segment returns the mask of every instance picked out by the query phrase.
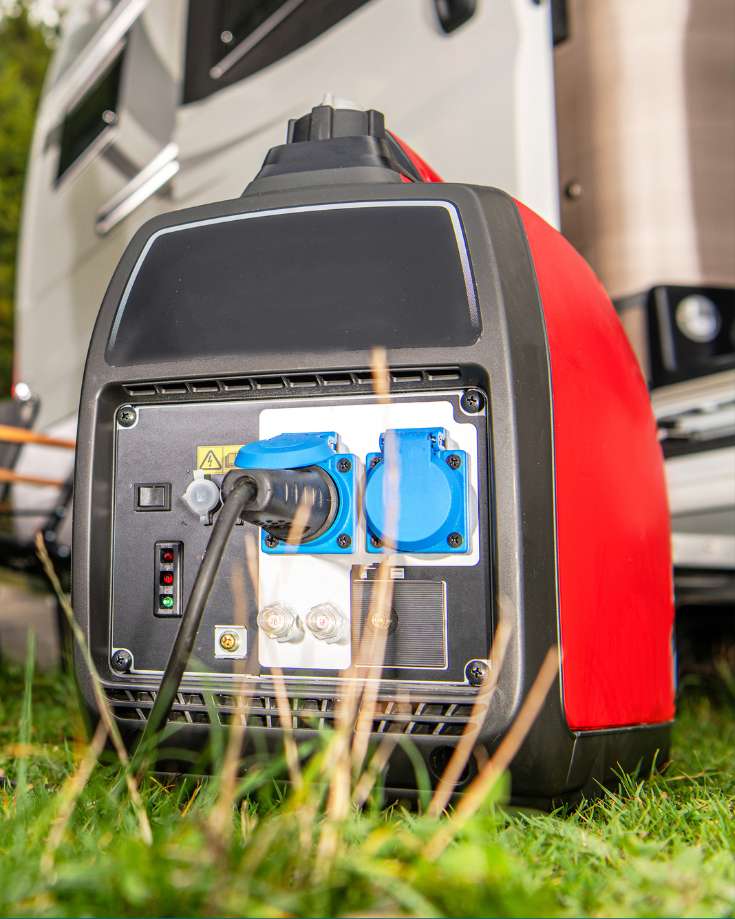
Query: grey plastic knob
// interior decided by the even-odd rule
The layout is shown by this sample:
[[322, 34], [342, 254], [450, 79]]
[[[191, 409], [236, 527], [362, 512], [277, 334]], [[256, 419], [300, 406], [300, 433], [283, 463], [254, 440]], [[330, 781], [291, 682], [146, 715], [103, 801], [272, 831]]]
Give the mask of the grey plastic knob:
[[183, 500], [192, 512], [196, 514], [202, 522], [207, 522], [210, 514], [220, 503], [220, 490], [217, 484], [210, 479], [205, 478], [201, 469], [194, 472], [194, 479], [188, 486], [183, 496]]
[[306, 615], [306, 625], [316, 638], [330, 644], [344, 643], [347, 639], [347, 621], [338, 608], [331, 603], [325, 602], [312, 607]]
[[299, 617], [291, 608], [280, 603], [275, 602], [266, 606], [257, 614], [257, 625], [266, 636], [280, 643], [287, 642], [295, 643], [301, 641], [304, 636], [304, 630]]

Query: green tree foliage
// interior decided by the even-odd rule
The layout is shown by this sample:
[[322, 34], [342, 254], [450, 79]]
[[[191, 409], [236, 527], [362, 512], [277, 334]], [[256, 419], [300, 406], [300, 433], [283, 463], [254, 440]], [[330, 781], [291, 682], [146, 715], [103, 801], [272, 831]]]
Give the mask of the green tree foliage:
[[30, 17], [28, 3], [24, 2], [16, 5], [0, 19], [0, 397], [8, 396], [10, 390], [13, 343], [13, 305], [15, 282], [15, 268], [23, 188], [36, 108], [50, 52], [48, 36]]

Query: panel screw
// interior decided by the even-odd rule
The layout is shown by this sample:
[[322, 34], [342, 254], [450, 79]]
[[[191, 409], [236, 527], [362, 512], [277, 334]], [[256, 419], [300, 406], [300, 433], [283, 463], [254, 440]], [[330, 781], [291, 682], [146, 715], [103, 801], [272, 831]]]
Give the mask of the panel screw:
[[238, 635], [232, 632], [227, 631], [222, 633], [219, 638], [219, 644], [222, 649], [227, 652], [233, 652], [239, 647], [240, 641]]
[[370, 465], [369, 463], [371, 469], [377, 466], [380, 462], [380, 457], [378, 456], [373, 456], [370, 461]]
[[370, 538], [371, 545], [376, 548], [380, 548], [382, 545], [382, 540], [375, 535], [371, 535]]
[[134, 408], [130, 406], [124, 406], [117, 411], [117, 421], [120, 426], [128, 428], [134, 425], [137, 420], [137, 414]]
[[347, 548], [351, 545], [352, 541], [351, 537], [347, 534], [340, 534], [337, 539], [337, 543], [340, 548]]
[[345, 473], [349, 472], [352, 468], [352, 462], [347, 458], [343, 458], [337, 461], [337, 468], [339, 472]]
[[463, 545], [463, 538], [461, 534], [457, 532], [453, 532], [447, 537], [447, 541], [448, 545], [452, 548], [457, 548]]
[[456, 454], [451, 454], [445, 459], [450, 468], [455, 470], [461, 467], [461, 457]]
[[469, 389], [463, 393], [460, 402], [462, 408], [468, 413], [472, 414], [480, 412], [484, 405], [484, 396], [480, 391], [473, 389]]
[[133, 662], [132, 656], [130, 652], [124, 649], [122, 649], [114, 652], [111, 658], [111, 664], [114, 670], [121, 673], [129, 671], [132, 666]]
[[483, 684], [487, 678], [489, 672], [489, 668], [486, 662], [481, 660], [470, 660], [466, 666], [465, 673], [469, 683], [474, 686], [479, 686]]
[[266, 535], [264, 542], [267, 547], [272, 549], [278, 546], [279, 542], [278, 538], [277, 538], [270, 534]]
[[571, 180], [566, 185], [564, 191], [566, 198], [570, 200], [577, 200], [583, 196], [583, 188], [580, 182], [576, 180]]

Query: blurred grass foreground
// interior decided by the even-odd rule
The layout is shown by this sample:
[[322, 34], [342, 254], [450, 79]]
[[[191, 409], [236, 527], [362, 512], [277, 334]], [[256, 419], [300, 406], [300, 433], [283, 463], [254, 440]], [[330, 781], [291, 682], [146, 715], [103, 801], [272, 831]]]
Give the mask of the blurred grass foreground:
[[619, 789], [568, 813], [545, 814], [504, 809], [497, 804], [507, 789], [503, 781], [495, 784], [462, 827], [447, 836], [452, 817], [428, 815], [426, 808], [382, 807], [377, 784], [362, 808], [352, 807], [340, 821], [329, 816], [330, 763], [326, 761], [332, 732], [325, 732], [298, 785], [284, 785], [289, 769], [283, 757], [255, 767], [232, 782], [226, 768], [227, 739], [215, 733], [211, 755], [216, 765], [214, 777], [168, 780], [150, 775], [142, 780], [137, 806], [113, 760], [88, 743], [71, 684], [61, 673], [34, 675], [31, 656], [26, 668], [0, 668], [0, 914], [44, 916], [633, 916], [735, 916], [735, 713], [732, 688], [719, 703], [692, 692], [684, 703], [675, 729], [673, 761], [662, 776], [622, 776]]

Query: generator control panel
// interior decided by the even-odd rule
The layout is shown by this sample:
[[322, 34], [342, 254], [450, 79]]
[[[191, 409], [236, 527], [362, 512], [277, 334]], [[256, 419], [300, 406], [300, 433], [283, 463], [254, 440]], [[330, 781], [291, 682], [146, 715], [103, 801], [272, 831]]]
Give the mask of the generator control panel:
[[[283, 487], [311, 489], [318, 480], [328, 507], [316, 531], [293, 535], [300, 523], [266, 519], [259, 528], [242, 520], [230, 540], [200, 626], [188, 678], [205, 680], [207, 673], [234, 680], [238, 669], [249, 675], [267, 674], [276, 667], [287, 676], [336, 677], [354, 665], [369, 669], [371, 663], [357, 660], [356, 649], [366, 634], [384, 633], [383, 677], [387, 679], [464, 684], [468, 662], [486, 657], [492, 632], [490, 567], [479, 562], [489, 553], [487, 410], [466, 411], [459, 391], [399, 393], [387, 405], [372, 396], [133, 405], [134, 425], [117, 424], [115, 453], [114, 540], [110, 641], [111, 658], [130, 662], [128, 672], [145, 676], [162, 674], [189, 593], [222, 503], [228, 475], [262, 475], [267, 471], [308, 470], [311, 478], [292, 477]], [[150, 482], [167, 498], [155, 514], [140, 505], [141, 493], [152, 499]], [[376, 612], [375, 595], [385, 579], [390, 579], [390, 609]], [[468, 605], [487, 614], [463, 616]]]

